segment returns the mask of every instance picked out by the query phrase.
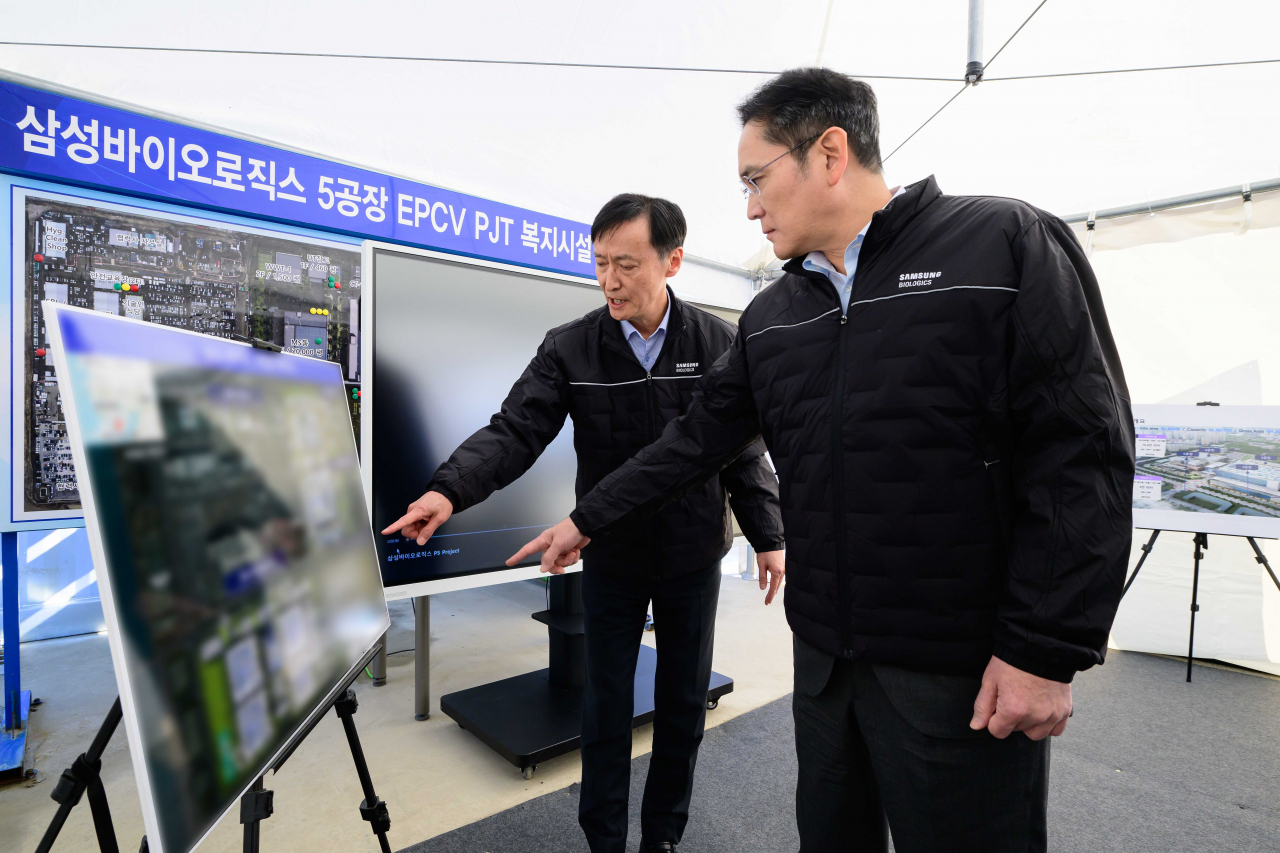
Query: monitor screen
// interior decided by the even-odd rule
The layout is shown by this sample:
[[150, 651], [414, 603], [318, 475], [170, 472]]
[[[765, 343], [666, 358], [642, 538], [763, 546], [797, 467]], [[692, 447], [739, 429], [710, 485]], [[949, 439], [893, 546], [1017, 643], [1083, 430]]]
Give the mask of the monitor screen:
[[[372, 297], [366, 284], [366, 311], [372, 301], [372, 361], [367, 363], [366, 384], [372, 375], [370, 438], [372, 508], [375, 534], [400, 517], [410, 503], [422, 495], [433, 473], [468, 436], [489, 423], [551, 329], [574, 320], [605, 304], [597, 284], [576, 283], [534, 273], [373, 248]], [[452, 516], [424, 547], [398, 536], [377, 536], [383, 579], [388, 588], [507, 569], [504, 561], [537, 533], [567, 516], [574, 506], [576, 466], [571, 420], [566, 419], [563, 429], [527, 473], [480, 504]]]
[[200, 334], [45, 302], [45, 314], [64, 407], [83, 498], [151, 849], [170, 853], [193, 848], [297, 733], [349, 679], [389, 624], [364, 500], [340, 365], [311, 357], [266, 351]]

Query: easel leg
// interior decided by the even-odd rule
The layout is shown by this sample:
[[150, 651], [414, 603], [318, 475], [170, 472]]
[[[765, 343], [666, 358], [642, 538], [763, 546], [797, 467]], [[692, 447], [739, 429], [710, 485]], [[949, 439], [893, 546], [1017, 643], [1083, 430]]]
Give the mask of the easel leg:
[[1268, 561], [1253, 537], [1247, 537], [1249, 543], [1252, 547], [1255, 553], [1257, 562], [1263, 565], [1279, 591], [1280, 589], [1280, 579], [1273, 570]]
[[252, 786], [241, 798], [240, 821], [244, 826], [243, 843], [243, 853], [260, 853], [260, 822], [273, 814], [273, 791], [264, 789], [264, 777], [259, 776], [254, 782]]
[[364, 796], [360, 806], [361, 817], [371, 823], [371, 827], [378, 839], [382, 853], [392, 853], [386, 834], [391, 826], [386, 804], [377, 797], [354, 723], [353, 716], [359, 706], [354, 690], [348, 689], [346, 695], [334, 704], [335, 710], [342, 722], [359, 778]]
[[1190, 625], [1186, 680], [1189, 684], [1192, 680], [1192, 667], [1194, 643], [1195, 616], [1199, 609], [1197, 601], [1198, 595], [1198, 580], [1200, 563], [1203, 556], [1202, 547], [1207, 549], [1207, 534], [1197, 532], [1194, 536], [1194, 562], [1192, 599], [1190, 609]]
[[70, 768], [64, 771], [50, 795], [59, 804], [59, 808], [36, 849], [37, 853], [49, 853], [72, 809], [77, 805], [85, 791], [89, 791], [91, 809], [100, 850], [104, 853], [118, 853], [118, 846], [103, 787], [100, 779], [101, 757], [122, 717], [122, 705], [117, 698], [87, 751], [79, 756]]
[[430, 597], [425, 595], [414, 597], [415, 629], [415, 719], [422, 722], [430, 716]]
[[1146, 545], [1141, 546], [1140, 549], [1143, 553], [1124, 587], [1120, 598], [1122, 600], [1127, 593], [1134, 582], [1145, 561], [1150, 554], [1154, 544], [1161, 531], [1154, 529]]

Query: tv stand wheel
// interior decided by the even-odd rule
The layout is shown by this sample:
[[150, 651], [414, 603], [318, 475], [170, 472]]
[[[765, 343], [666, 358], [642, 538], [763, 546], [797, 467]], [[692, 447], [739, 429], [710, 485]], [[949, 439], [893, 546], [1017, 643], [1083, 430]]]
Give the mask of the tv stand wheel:
[[706, 703], [706, 708], [709, 710], [715, 710], [718, 706], [718, 699], [708, 699]]
[[522, 775], [525, 780], [531, 780], [533, 777], [536, 769], [536, 765], [532, 765], [522, 768]]

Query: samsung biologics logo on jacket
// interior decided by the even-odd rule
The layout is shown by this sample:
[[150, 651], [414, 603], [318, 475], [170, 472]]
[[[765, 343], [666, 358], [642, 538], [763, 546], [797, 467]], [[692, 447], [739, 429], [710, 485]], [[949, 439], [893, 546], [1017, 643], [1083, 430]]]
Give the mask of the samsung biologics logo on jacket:
[[934, 272], [921, 272], [900, 274], [899, 279], [899, 288], [906, 288], [926, 286], [930, 284], [942, 274], [939, 270]]
[[686, 362], [682, 363], [677, 363], [675, 367], [675, 371], [677, 374], [686, 373], [691, 373], [696, 370], [699, 365], [699, 362]]

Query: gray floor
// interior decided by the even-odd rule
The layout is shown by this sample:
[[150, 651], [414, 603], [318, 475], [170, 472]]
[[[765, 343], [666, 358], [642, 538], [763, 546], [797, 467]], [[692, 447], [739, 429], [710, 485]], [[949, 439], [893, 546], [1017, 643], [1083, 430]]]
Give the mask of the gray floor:
[[[1165, 658], [1112, 651], [1106, 665], [1078, 676], [1074, 689], [1076, 713], [1066, 734], [1054, 742], [1050, 811], [1050, 850], [1057, 851], [1152, 853], [1280, 850], [1280, 680], [1205, 666], [1196, 666], [1193, 684], [1184, 683], [1185, 664]], [[795, 764], [788, 696], [710, 730], [702, 748], [690, 822], [681, 849], [693, 853], [797, 850], [798, 844], [793, 815]], [[405, 853], [546, 853], [587, 850], [576, 822], [577, 784], [411, 847]], [[647, 755], [634, 761], [631, 800], [631, 845], [637, 845], [639, 797], [648, 763]]]

